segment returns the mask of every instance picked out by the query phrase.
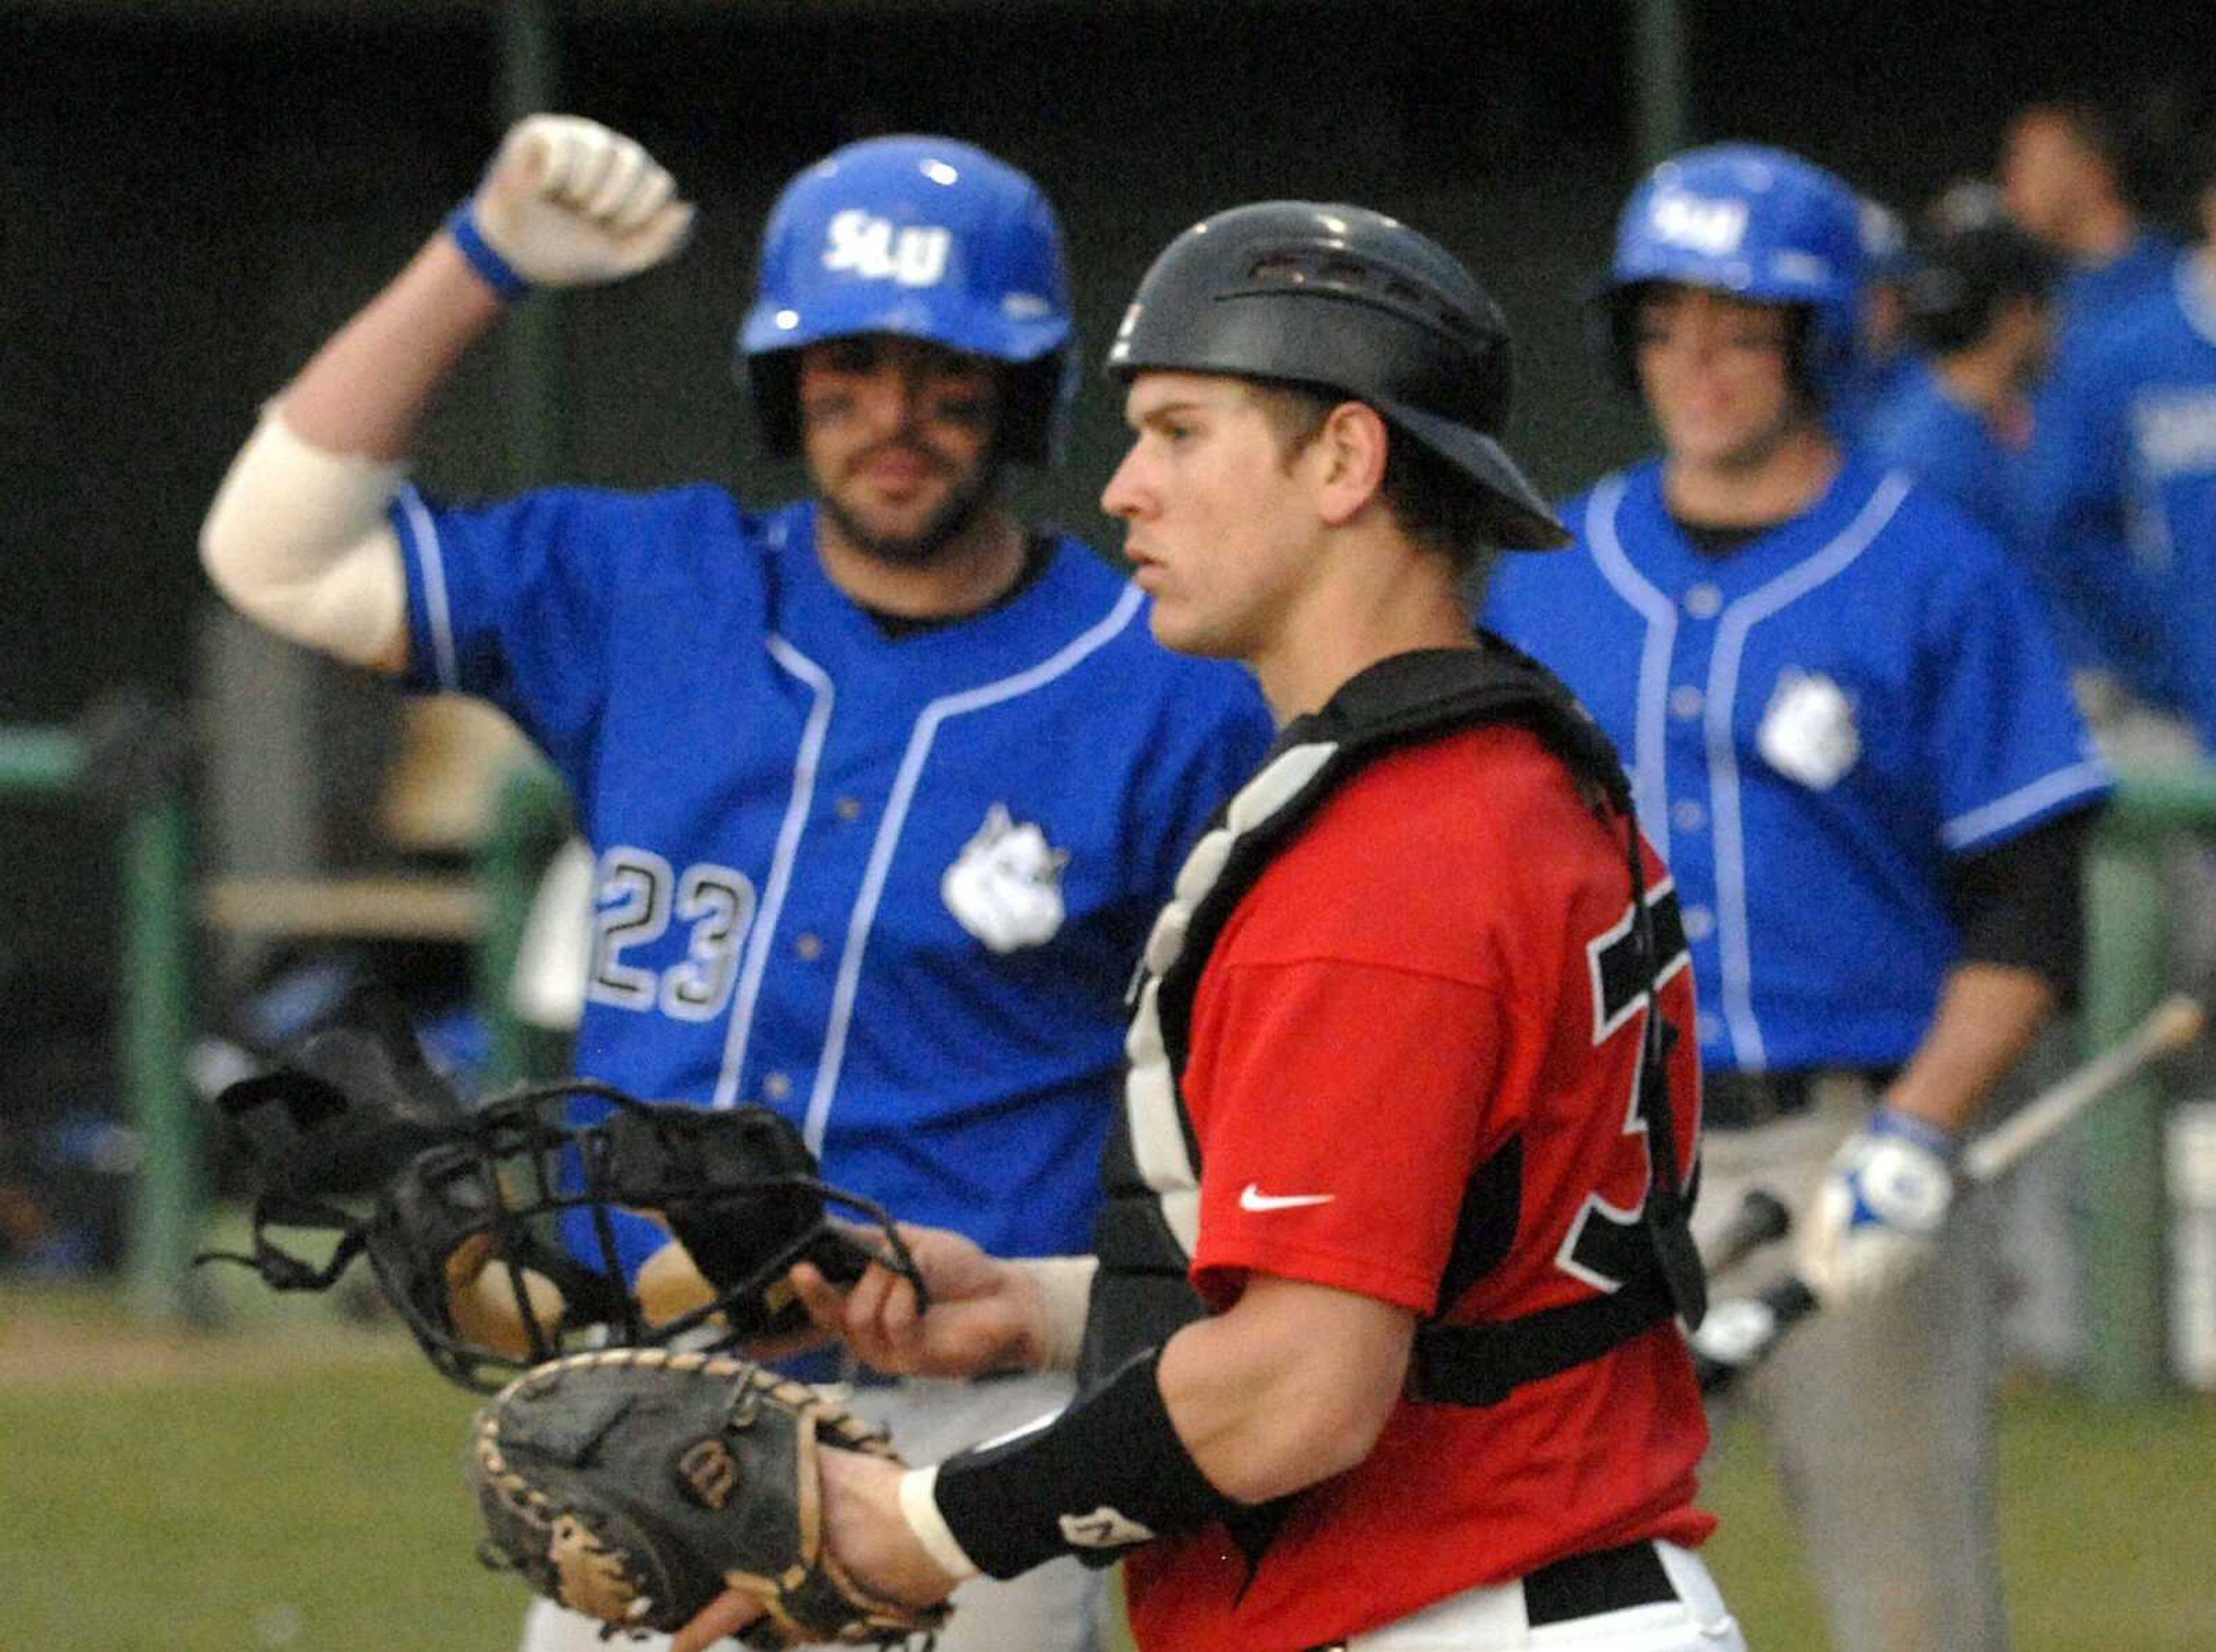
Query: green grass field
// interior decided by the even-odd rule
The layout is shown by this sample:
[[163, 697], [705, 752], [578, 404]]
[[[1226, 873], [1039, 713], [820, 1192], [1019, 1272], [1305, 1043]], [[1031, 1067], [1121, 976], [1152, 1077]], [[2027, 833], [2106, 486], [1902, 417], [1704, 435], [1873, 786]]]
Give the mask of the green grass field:
[[[509, 1652], [525, 1597], [520, 1585], [475, 1563], [475, 1520], [457, 1470], [472, 1397], [434, 1378], [397, 1333], [347, 1326], [322, 1306], [236, 1295], [231, 1330], [181, 1340], [136, 1333], [99, 1295], [0, 1291], [0, 1647], [6, 1652]], [[2216, 1647], [2216, 1526], [2207, 1509], [2216, 1483], [2216, 1410], [2202, 1401], [2103, 1409], [2047, 1393], [2012, 1397], [2004, 1409], [2004, 1506], [2011, 1608], [2022, 1652], [2135, 1652]], [[1757, 1649], [1821, 1649], [1813, 1601], [1757, 1440], [1735, 1434], [1720, 1443], [1706, 1499], [1726, 1522], [1709, 1558]]]

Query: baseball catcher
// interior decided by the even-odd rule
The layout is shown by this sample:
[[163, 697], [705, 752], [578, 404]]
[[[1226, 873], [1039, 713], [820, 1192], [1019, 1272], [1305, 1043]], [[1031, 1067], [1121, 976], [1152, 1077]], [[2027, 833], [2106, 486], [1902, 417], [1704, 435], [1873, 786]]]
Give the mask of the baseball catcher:
[[820, 1643], [899, 1645], [946, 1622], [945, 1606], [917, 1609], [872, 1594], [837, 1563], [826, 1541], [818, 1453], [849, 1450], [899, 1461], [882, 1435], [812, 1389], [735, 1357], [652, 1348], [573, 1354], [511, 1381], [477, 1415], [465, 1471], [487, 1525], [479, 1557], [491, 1569], [516, 1572], [539, 1594], [618, 1629], [674, 1631], [729, 1589], [750, 1595], [764, 1613], [745, 1637], [748, 1645], [773, 1649]]
[[[217, 1104], [237, 1127], [259, 1173], [249, 1254], [211, 1253], [200, 1259], [243, 1262], [276, 1290], [323, 1290], [365, 1254], [384, 1292], [441, 1375], [480, 1392], [582, 1344], [727, 1348], [801, 1330], [808, 1323], [784, 1280], [803, 1259], [849, 1280], [875, 1258], [913, 1278], [914, 1268], [889, 1216], [873, 1202], [822, 1182], [814, 1158], [791, 1124], [764, 1108], [708, 1110], [643, 1100], [583, 1079], [519, 1090], [470, 1109], [429, 1067], [396, 1002], [375, 992], [359, 998], [271, 1071], [225, 1089]], [[614, 1212], [641, 1212], [668, 1229], [671, 1239], [640, 1262], [627, 1264], [618, 1250]], [[273, 1229], [335, 1233], [335, 1243], [320, 1264], [285, 1248]], [[837, 1210], [882, 1242], [866, 1244]]]

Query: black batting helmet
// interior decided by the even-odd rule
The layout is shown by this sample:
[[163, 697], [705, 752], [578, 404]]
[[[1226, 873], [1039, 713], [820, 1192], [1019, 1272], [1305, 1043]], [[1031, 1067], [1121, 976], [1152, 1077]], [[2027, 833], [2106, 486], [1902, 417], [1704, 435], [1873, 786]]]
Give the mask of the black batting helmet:
[[1357, 399], [1468, 479], [1487, 500], [1490, 542], [1505, 549], [1558, 549], [1570, 537], [1499, 442], [1511, 393], [1511, 344], [1504, 316], [1469, 271], [1437, 243], [1393, 218], [1359, 206], [1277, 200], [1229, 209], [1187, 229], [1159, 255], [1141, 282], [1107, 356], [1106, 372], [1123, 381], [1148, 370], [1196, 372], [1292, 383]]
[[1920, 347], [1942, 353], [1964, 349], [1983, 340], [2004, 305], [2020, 298], [2042, 302], [2050, 297], [2058, 275], [2054, 258], [2007, 217], [1994, 193], [1959, 186], [1942, 195], [1930, 210], [1913, 267], [1904, 287], [1905, 324]]

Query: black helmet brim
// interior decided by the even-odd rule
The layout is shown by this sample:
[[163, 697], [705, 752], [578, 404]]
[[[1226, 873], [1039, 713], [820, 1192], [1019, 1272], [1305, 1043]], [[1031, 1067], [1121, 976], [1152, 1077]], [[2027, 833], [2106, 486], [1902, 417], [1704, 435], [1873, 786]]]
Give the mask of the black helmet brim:
[[1381, 415], [1483, 487], [1489, 495], [1493, 519], [1492, 542], [1503, 550], [1550, 550], [1568, 547], [1573, 537], [1499, 443], [1491, 436], [1462, 424], [1391, 401], [1372, 402]]

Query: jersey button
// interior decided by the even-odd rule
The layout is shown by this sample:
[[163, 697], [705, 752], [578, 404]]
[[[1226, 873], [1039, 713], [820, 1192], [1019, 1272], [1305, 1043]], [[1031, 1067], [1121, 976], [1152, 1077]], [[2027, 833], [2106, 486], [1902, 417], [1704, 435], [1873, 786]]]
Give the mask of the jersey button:
[[1696, 832], [1704, 828], [1708, 819], [1705, 807], [1696, 799], [1682, 799], [1673, 804], [1671, 812], [1671, 823], [1676, 829], [1689, 832]]
[[1682, 914], [1683, 927], [1688, 938], [1695, 941], [1706, 940], [1714, 930], [1714, 918], [1713, 912], [1704, 906], [1696, 904], [1685, 906]]
[[1723, 607], [1723, 596], [1719, 587], [1706, 582], [1691, 586], [1684, 595], [1683, 605], [1686, 613], [1697, 619], [1708, 619], [1714, 617]]
[[803, 961], [814, 962], [822, 956], [824, 948], [821, 937], [813, 932], [803, 932], [797, 937], [794, 943], [795, 954]]
[[1668, 698], [1668, 707], [1671, 715], [1680, 721], [1690, 722], [1700, 717], [1704, 706], [1704, 694], [1700, 688], [1689, 685], [1681, 685], [1672, 689]]
[[770, 1101], [778, 1102], [785, 1100], [790, 1096], [793, 1089], [792, 1078], [781, 1072], [773, 1072], [765, 1075], [762, 1084], [763, 1093]]
[[859, 818], [864, 808], [859, 799], [850, 796], [843, 796], [837, 799], [834, 806], [835, 814], [839, 820], [851, 822]]

